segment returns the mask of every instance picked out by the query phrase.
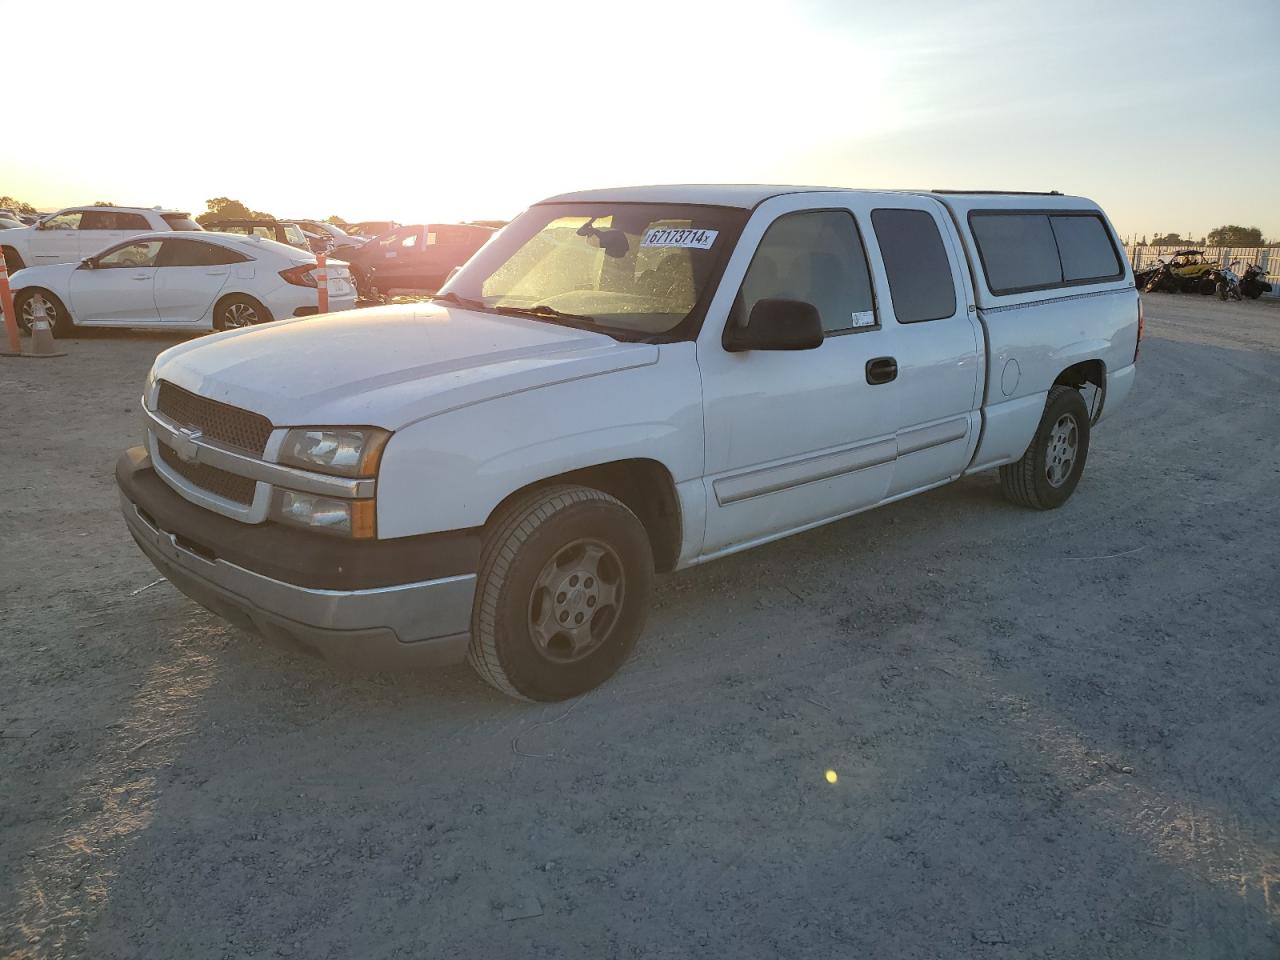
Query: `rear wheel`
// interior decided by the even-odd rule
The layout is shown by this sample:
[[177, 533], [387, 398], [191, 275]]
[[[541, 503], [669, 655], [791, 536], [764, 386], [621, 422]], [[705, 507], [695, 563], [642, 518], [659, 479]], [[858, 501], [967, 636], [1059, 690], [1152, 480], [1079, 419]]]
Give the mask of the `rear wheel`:
[[1059, 507], [1069, 499], [1078, 483], [1087, 459], [1090, 430], [1088, 411], [1080, 392], [1071, 387], [1056, 385], [1051, 388], [1039, 426], [1027, 450], [1019, 461], [1001, 467], [999, 473], [1002, 490], [1011, 501], [1020, 505], [1043, 510]]
[[628, 656], [644, 625], [653, 575], [653, 559], [647, 535], [639, 519], [621, 502], [601, 491], [582, 486], [558, 485], [534, 490], [505, 509], [492, 526], [482, 551], [468, 660], [484, 680], [514, 698], [553, 702], [582, 694], [608, 679]]
[[15, 308], [20, 329], [29, 333], [33, 322], [43, 306], [45, 316], [55, 337], [67, 336], [71, 331], [71, 318], [62, 301], [53, 293], [42, 288], [29, 288], [20, 291], [15, 299]]
[[223, 298], [214, 308], [214, 327], [218, 330], [239, 329], [262, 323], [270, 322], [273, 318], [268, 309], [255, 299], [246, 295], [237, 294]]

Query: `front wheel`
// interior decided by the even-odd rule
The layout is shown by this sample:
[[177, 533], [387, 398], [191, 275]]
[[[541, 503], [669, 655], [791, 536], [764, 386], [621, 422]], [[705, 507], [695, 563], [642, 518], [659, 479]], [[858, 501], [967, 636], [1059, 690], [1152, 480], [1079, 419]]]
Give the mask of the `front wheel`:
[[1056, 385], [1050, 390], [1043, 415], [1032, 441], [1020, 461], [1000, 467], [999, 473], [1002, 490], [1011, 501], [1020, 505], [1043, 510], [1057, 508], [1068, 500], [1077, 486], [1087, 458], [1090, 433], [1089, 413], [1080, 392], [1071, 387]]
[[213, 322], [215, 330], [227, 330], [238, 329], [269, 322], [273, 319], [269, 310], [254, 298], [238, 294], [223, 298], [214, 308]]
[[50, 291], [38, 288], [20, 290], [15, 299], [15, 309], [20, 329], [24, 332], [29, 332], [42, 306], [54, 337], [67, 336], [71, 331], [71, 318], [65, 306], [59, 298]]
[[1227, 288], [1225, 283], [1220, 281], [1216, 284], [1215, 291], [1217, 298], [1221, 301], [1227, 301]]
[[557, 485], [536, 489], [507, 507], [492, 525], [482, 550], [467, 660], [483, 679], [511, 697], [539, 701], [559, 701], [584, 693], [608, 679], [628, 656], [644, 626], [654, 571], [651, 549], [643, 524], [624, 504], [602, 491], [577, 485]]

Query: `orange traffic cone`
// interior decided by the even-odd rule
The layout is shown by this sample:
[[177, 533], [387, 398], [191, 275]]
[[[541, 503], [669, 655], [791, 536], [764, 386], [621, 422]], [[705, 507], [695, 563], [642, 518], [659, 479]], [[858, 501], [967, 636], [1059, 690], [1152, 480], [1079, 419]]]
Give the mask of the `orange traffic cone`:
[[36, 300], [34, 314], [31, 324], [31, 344], [30, 351], [20, 355], [25, 358], [48, 358], [63, 357], [68, 354], [56, 350], [56, 345], [43, 300]]
[[44, 309], [44, 305], [40, 304], [37, 309], [38, 311], [31, 324], [31, 349], [28, 355], [33, 358], [49, 358], [66, 356], [65, 352], [57, 351], [51, 327]]

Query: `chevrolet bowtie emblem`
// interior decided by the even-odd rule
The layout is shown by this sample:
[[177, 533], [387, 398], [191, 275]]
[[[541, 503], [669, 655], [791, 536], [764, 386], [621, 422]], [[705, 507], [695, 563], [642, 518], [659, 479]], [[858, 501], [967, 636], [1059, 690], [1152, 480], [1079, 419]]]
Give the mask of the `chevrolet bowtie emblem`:
[[179, 459], [185, 463], [192, 464], [198, 461], [199, 447], [196, 441], [202, 437], [202, 431], [198, 429], [180, 428], [173, 438], [172, 446]]

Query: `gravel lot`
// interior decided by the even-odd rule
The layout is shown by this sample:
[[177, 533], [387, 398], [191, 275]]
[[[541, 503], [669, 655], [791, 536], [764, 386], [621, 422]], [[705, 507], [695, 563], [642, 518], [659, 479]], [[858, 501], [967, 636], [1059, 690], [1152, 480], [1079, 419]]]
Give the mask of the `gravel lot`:
[[111, 471], [117, 452], [140, 437], [136, 397], [149, 361], [175, 337], [110, 333], [65, 342], [66, 360], [0, 362], [0, 473], [6, 493], [0, 519], [0, 955], [13, 958], [508, 957], [1276, 958], [1280, 953], [1280, 649], [1276, 648], [1280, 584], [1280, 308], [1152, 294], [1138, 383], [1129, 405], [1099, 427], [1082, 485], [1066, 508], [1045, 515], [1008, 506], [989, 474], [660, 582], [655, 613], [633, 661], [608, 685], [569, 705], [516, 705], [483, 685], [464, 667], [420, 676], [357, 676], [260, 646], [156, 579], [119, 520]]

